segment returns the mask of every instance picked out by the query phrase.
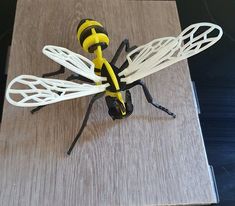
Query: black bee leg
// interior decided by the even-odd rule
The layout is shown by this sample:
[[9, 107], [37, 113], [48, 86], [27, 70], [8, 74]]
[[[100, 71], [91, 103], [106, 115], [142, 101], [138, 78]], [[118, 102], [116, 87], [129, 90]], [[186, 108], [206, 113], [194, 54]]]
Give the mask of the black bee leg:
[[74, 80], [79, 80], [89, 83], [93, 83], [93, 81], [85, 77], [81, 76], [77, 74], [71, 74], [70, 76], [65, 79], [69, 81]]
[[143, 81], [138, 81], [138, 84], [142, 86], [145, 96], [148, 102], [154, 106], [155, 107], [165, 112], [169, 115], [173, 117], [174, 118], [177, 116], [166, 108], [157, 103], [155, 103], [147, 87]]
[[129, 41], [130, 40], [126, 39], [124, 40], [123, 40], [115, 53], [110, 63], [110, 64], [115, 65], [120, 55], [124, 48], [125, 46], [125, 51], [128, 52], [129, 52], [135, 49], [136, 48], [138, 47], [135, 45], [131, 47], [130, 48]]
[[77, 75], [72, 74], [65, 79], [68, 81], [70, 81], [78, 79], [79, 76]]
[[43, 77], [49, 77], [54, 76], [59, 74], [63, 74], [65, 71], [65, 67], [61, 65], [59, 70], [55, 71], [56, 72], [46, 73], [41, 76]]
[[136, 81], [130, 84], [126, 85], [126, 89], [129, 89], [137, 85], [138, 85], [142, 86], [145, 96], [148, 102], [149, 103], [153, 105], [155, 107], [165, 112], [169, 115], [173, 117], [174, 118], [177, 116], [166, 108], [157, 103], [155, 103], [147, 87], [143, 81], [139, 80], [137, 81]]
[[41, 109], [47, 105], [43, 105], [45, 106], [39, 106], [35, 108], [30, 111], [31, 113], [32, 114], [33, 114]]
[[74, 139], [68, 151], [67, 152], [68, 155], [70, 155], [74, 147], [80, 136], [81, 136], [84, 129], [88, 121], [89, 116], [91, 112], [92, 107], [94, 102], [100, 98], [104, 95], [104, 91], [103, 93], [100, 93], [93, 96], [88, 106], [88, 108], [85, 115], [83, 122], [80, 129], [78, 133]]
[[[45, 107], [46, 106], [48, 105], [42, 105], [44, 106], [40, 106], [36, 107], [30, 111], [31, 113], [32, 114], [33, 114], [38, 111]], [[58, 94], [60, 94], [60, 92], [55, 92]]]

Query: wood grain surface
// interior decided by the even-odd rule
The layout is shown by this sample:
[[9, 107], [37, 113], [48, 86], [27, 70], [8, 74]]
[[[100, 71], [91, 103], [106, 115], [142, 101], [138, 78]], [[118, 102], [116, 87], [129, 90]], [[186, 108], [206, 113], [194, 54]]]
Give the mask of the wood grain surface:
[[[120, 121], [113, 121], [108, 115], [104, 99], [100, 100], [94, 105], [90, 120], [79, 142], [70, 157], [65, 153], [79, 129], [90, 97], [67, 101], [46, 107], [34, 115], [30, 115], [30, 109], [14, 107], [5, 101], [0, 140], [0, 206], [76, 206], [151, 205], [207, 204], [216, 202], [203, 141], [196, 111], [194, 106], [187, 62], [183, 61], [145, 79], [146, 83], [155, 99], [161, 104], [174, 111], [177, 115], [177, 119], [172, 119], [164, 113], [150, 106], [146, 101], [141, 88], [132, 88], [133, 100], [135, 106], [133, 115], [127, 119]], [[43, 55], [40, 50], [47, 44], [62, 46], [86, 56], [91, 57], [83, 52], [76, 39], [76, 28], [81, 18], [93, 18], [103, 23], [108, 31], [111, 40], [110, 47], [104, 53], [109, 60], [121, 41], [128, 36], [131, 44], [141, 45], [155, 38], [176, 35], [180, 32], [180, 28], [176, 5], [173, 1], [158, 1], [92, 0], [70, 0], [66, 1], [50, 0], [18, 0], [9, 68], [8, 81], [20, 74], [30, 74], [40, 76], [44, 73], [56, 70], [58, 65]], [[60, 75], [54, 78], [65, 78], [69, 72], [64, 75]]]

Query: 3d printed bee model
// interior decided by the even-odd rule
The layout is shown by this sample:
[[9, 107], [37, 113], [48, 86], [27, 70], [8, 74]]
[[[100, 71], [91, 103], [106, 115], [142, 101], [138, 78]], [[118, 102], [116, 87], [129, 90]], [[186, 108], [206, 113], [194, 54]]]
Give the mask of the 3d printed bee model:
[[[47, 45], [43, 48], [42, 52], [50, 58], [61, 65], [61, 68], [55, 72], [45, 74], [41, 77], [47, 77], [62, 73], [64, 73], [65, 67], [75, 73], [70, 76], [65, 80], [42, 78], [30, 75], [21, 75], [12, 80], [9, 84], [6, 93], [6, 97], [9, 103], [21, 107], [37, 107], [30, 112], [35, 112], [45, 105], [89, 95], [95, 94], [90, 102], [81, 127], [79, 132], [72, 143], [67, 153], [70, 154], [78, 139], [81, 135], [85, 127], [89, 117], [93, 103], [99, 98], [105, 95], [108, 111], [113, 120], [128, 117], [133, 111], [133, 106], [131, 96], [129, 89], [137, 85], [141, 86], [148, 102], [157, 108], [165, 112], [174, 118], [177, 116], [167, 109], [154, 101], [147, 87], [141, 79], [145, 77], [161, 70], [179, 61], [192, 56], [206, 49], [216, 43], [222, 37], [222, 29], [217, 25], [210, 23], [199, 23], [191, 25], [181, 32], [178, 37], [166, 37], [154, 40], [142, 46], [129, 46], [129, 42], [126, 38], [120, 45], [110, 63], [103, 57], [102, 52], [109, 44], [109, 40], [108, 35], [101, 23], [91, 19], [83, 19], [79, 24], [77, 30], [77, 37], [83, 49], [87, 52], [96, 54], [93, 62], [84, 57], [65, 48]], [[127, 59], [120, 68], [116, 68], [115, 64], [124, 48], [128, 52]], [[81, 84], [70, 81], [73, 80], [81, 80], [85, 82]], [[24, 85], [24, 88], [16, 88], [18, 84]], [[125, 102], [121, 92], [125, 93]]]

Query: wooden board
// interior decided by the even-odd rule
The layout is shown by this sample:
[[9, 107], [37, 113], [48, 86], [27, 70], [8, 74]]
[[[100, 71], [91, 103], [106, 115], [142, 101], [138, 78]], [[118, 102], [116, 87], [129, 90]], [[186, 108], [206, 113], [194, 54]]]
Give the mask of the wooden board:
[[[14, 107], [5, 101], [0, 140], [0, 205], [5, 206], [70, 205], [68, 206], [83, 205], [151, 205], [182, 204], [207, 204], [216, 202], [204, 146], [197, 115], [193, 101], [189, 72], [185, 60], [145, 79], [154, 98], [160, 103], [174, 111], [177, 115], [177, 119], [172, 119], [164, 113], [152, 107], [146, 102], [141, 88], [134, 88], [132, 92], [135, 109], [132, 116], [122, 121], [112, 121], [108, 115], [104, 99], [95, 104], [91, 117], [82, 137], [70, 157], [65, 154], [80, 126], [90, 97], [67, 101], [46, 107], [34, 115], [30, 115], [30, 109]], [[111, 40], [110, 46], [105, 53], [109, 60], [122, 39], [129, 37], [131, 44], [142, 44], [159, 37], [176, 35], [181, 31], [175, 2], [107, 0], [77, 0], [62, 1], [54, 0], [36, 0], [32, 2], [28, 0], [18, 0], [8, 76], [8, 81], [20, 74], [31, 74], [39, 76], [44, 73], [56, 70], [59, 66], [44, 56], [41, 51], [44, 45], [49, 44], [62, 46], [87, 56], [91, 57], [83, 52], [76, 39], [75, 30], [81, 18], [93, 18], [101, 22], [105, 25]], [[56, 78], [65, 78], [67, 73]]]

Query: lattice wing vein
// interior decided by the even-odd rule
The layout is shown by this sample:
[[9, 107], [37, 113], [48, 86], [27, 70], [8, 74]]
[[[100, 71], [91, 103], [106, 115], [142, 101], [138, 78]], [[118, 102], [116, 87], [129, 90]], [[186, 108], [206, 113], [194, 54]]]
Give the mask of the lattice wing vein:
[[[6, 97], [8, 101], [12, 104], [16, 106], [27, 107], [40, 106], [50, 104], [57, 102], [76, 98], [93, 94], [99, 93], [104, 91], [109, 84], [96, 85], [84, 84], [80, 84], [63, 80], [60, 80], [41, 78], [30, 75], [21, 75], [12, 80], [8, 86], [6, 93]], [[14, 89], [15, 84], [20, 84], [27, 88], [18, 89]], [[13, 97], [15, 95], [20, 95], [21, 98], [17, 100]]]
[[[198, 23], [190, 26], [183, 30], [179, 36], [175, 38], [173, 37], [169, 37], [167, 38], [157, 39], [132, 51], [131, 53], [127, 55], [127, 59], [130, 65], [118, 75], [123, 76], [120, 80], [127, 83], [131, 83], [137, 80], [147, 76], [151, 74], [161, 70], [177, 62], [190, 57], [206, 49], [216, 43], [221, 37], [223, 32], [221, 28], [217, 25], [209, 23]], [[209, 37], [215, 29], [219, 33], [213, 37]], [[130, 57], [134, 52], [140, 52], [132, 60]], [[158, 41], [157, 46], [153, 46], [153, 41]], [[205, 31], [201, 32], [198, 30], [207, 28]], [[141, 51], [149, 51], [148, 53]], [[196, 33], [199, 32], [199, 34]]]
[[[156, 39], [148, 43], [137, 48], [131, 52], [127, 55], [127, 59], [129, 64], [128, 68], [127, 68], [120, 73], [119, 76], [123, 76], [121, 75], [127, 76], [140, 69], [146, 62], [147, 59], [149, 64], [151, 62], [152, 62], [153, 59], [155, 63], [157, 57], [160, 58], [163, 54], [161, 53], [165, 51], [163, 49], [160, 53], [159, 51], [163, 48], [167, 46], [170, 47], [172, 47], [172, 43], [174, 44], [175, 37], [164, 37], [164, 38]], [[131, 57], [134, 53], [139, 53], [132, 59]]]
[[95, 82], [101, 82], [106, 79], [95, 74], [94, 69], [94, 63], [88, 59], [81, 55], [73, 52], [65, 48], [56, 46], [48, 45], [43, 48], [42, 52], [48, 57], [61, 65], [74, 72]]

